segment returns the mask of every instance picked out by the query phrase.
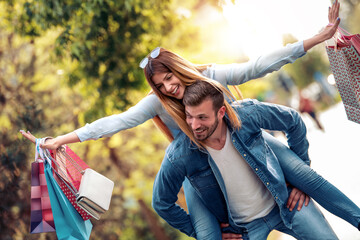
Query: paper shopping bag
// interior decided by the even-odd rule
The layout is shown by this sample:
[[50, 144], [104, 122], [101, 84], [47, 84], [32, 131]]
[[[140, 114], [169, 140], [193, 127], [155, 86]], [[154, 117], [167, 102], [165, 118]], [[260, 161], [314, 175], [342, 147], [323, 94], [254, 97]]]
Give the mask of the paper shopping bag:
[[343, 102], [348, 119], [357, 123], [360, 123], [360, 56], [356, 49], [351, 41], [343, 41], [335, 47], [326, 47], [326, 48], [330, 63], [330, 66], [335, 78], [337, 88], [339, 92]]
[[52, 163], [53, 168], [54, 172], [54, 178], [67, 198], [77, 211], [83, 219], [83, 220], [87, 220], [91, 218], [91, 215], [87, 213], [84, 209], [79, 206], [76, 201], [77, 196], [76, 196], [79, 189], [82, 177], [82, 172], [89, 167], [83, 160], [70, 149], [67, 145], [63, 145], [57, 150], [50, 150], [51, 157], [55, 162]]
[[89, 219], [85, 221], [79, 214], [60, 188], [55, 179], [50, 164], [46, 162], [45, 167], [45, 172], [46, 180], [48, 184], [48, 190], [56, 228], [56, 232], [58, 239], [63, 240], [73, 239], [84, 240], [89, 240], [92, 229], [92, 224]]
[[54, 232], [55, 230], [55, 225], [48, 192], [47, 185], [45, 177], [44, 168], [44, 163], [39, 161], [34, 161], [31, 166], [31, 224], [30, 231], [31, 233]]

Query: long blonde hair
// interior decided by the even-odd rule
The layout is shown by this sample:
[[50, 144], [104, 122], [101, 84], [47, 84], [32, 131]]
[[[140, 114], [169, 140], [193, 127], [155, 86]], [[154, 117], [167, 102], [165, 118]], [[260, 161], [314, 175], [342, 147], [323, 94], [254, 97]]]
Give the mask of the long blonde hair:
[[[154, 84], [152, 80], [152, 76], [157, 73], [171, 72], [186, 86], [192, 85], [194, 83], [199, 80], [208, 82], [216, 88], [221, 90], [230, 99], [235, 100], [235, 97], [224, 87], [219, 83], [200, 74], [210, 65], [195, 65], [174, 53], [165, 49], [161, 48], [159, 56], [155, 58], [149, 58], [149, 62], [144, 69], [144, 73], [147, 81], [151, 87], [154, 94], [156, 94], [166, 111], [168, 112], [178, 125], [181, 130], [198, 146], [203, 146], [194, 137], [190, 128], [186, 122], [185, 109], [181, 100], [169, 97], [161, 93], [161, 92]], [[227, 112], [230, 122], [233, 128], [241, 128], [241, 123], [236, 113], [227, 101], [225, 101], [226, 112]], [[159, 118], [155, 121], [159, 122]], [[161, 126], [160, 129], [164, 132]], [[159, 124], [157, 124], [159, 128]]]

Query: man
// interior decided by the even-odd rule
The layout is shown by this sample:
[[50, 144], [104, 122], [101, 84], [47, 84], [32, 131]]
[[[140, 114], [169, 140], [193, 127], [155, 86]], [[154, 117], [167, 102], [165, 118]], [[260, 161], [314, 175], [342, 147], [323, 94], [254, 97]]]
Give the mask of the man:
[[[286, 204], [289, 195], [283, 174], [275, 156], [265, 143], [262, 137], [261, 128], [285, 131], [288, 137], [288, 144], [296, 154], [303, 158], [307, 157], [308, 143], [306, 139], [306, 129], [298, 113], [291, 109], [277, 105], [261, 103], [255, 100], [247, 100], [232, 108], [225, 104], [223, 93], [210, 84], [204, 81], [199, 81], [186, 88], [183, 100], [185, 106], [186, 120], [196, 139], [196, 143], [192, 142], [185, 134], [181, 133], [175, 139], [168, 148], [160, 170], [154, 183], [153, 206], [157, 213], [171, 225], [189, 235], [193, 234], [194, 230], [190, 216], [176, 204], [177, 195], [186, 176], [206, 206], [220, 222], [230, 224], [223, 231], [235, 233], [238, 239], [252, 239], [259, 240], [266, 239], [269, 233], [274, 229], [291, 235], [298, 239], [338, 239], [323, 216], [311, 201], [309, 206], [300, 211], [289, 211]], [[226, 238], [232, 236], [222, 235]]]

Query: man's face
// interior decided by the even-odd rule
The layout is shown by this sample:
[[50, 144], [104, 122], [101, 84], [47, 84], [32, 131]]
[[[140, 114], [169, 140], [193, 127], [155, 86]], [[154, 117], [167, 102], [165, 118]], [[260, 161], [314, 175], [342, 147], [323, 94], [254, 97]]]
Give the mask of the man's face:
[[217, 128], [219, 122], [218, 115], [213, 108], [213, 104], [211, 99], [205, 99], [200, 105], [196, 106], [185, 106], [185, 111], [187, 124], [190, 126], [196, 139], [200, 141], [204, 141], [212, 135]]

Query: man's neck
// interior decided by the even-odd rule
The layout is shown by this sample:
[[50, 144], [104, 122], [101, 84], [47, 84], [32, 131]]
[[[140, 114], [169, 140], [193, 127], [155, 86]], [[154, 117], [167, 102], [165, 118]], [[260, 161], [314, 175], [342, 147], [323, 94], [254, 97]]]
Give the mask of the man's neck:
[[227, 126], [224, 120], [222, 118], [219, 122], [218, 126], [212, 135], [205, 141], [204, 142], [205, 145], [216, 150], [220, 150], [224, 147], [226, 140]]

